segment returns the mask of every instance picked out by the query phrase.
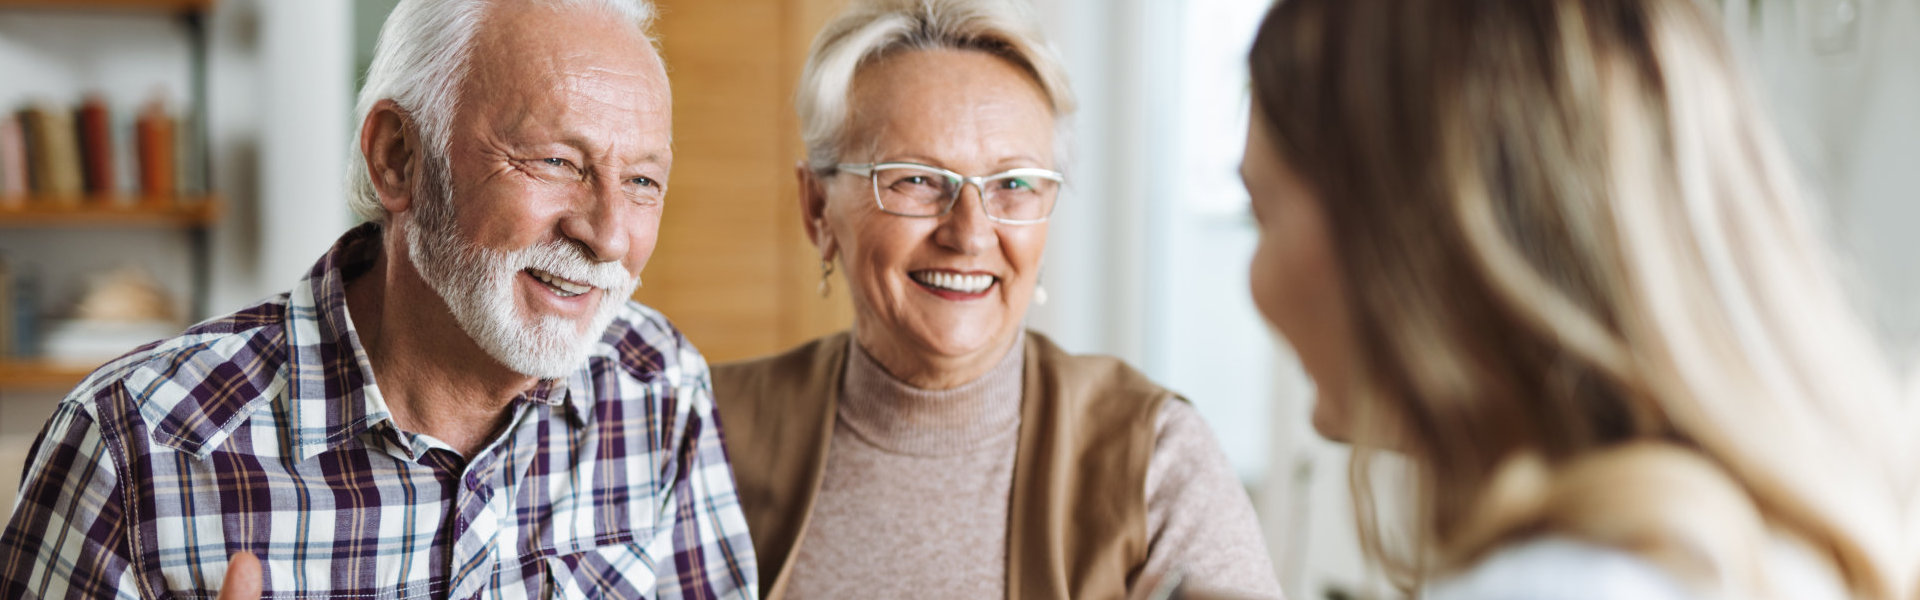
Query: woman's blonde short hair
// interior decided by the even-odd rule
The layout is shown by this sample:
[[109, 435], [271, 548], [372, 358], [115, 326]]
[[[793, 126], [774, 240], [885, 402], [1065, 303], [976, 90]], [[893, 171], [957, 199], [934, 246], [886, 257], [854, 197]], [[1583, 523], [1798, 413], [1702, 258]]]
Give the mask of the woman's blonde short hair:
[[1050, 104], [1056, 123], [1056, 161], [1065, 161], [1066, 124], [1075, 104], [1065, 71], [1056, 53], [1045, 41], [1032, 7], [1022, 0], [855, 0], [845, 11], [826, 25], [814, 41], [796, 93], [796, 107], [810, 168], [820, 172], [832, 170], [849, 144], [849, 95], [858, 70], [898, 52], [916, 50], [969, 50], [989, 53], [1022, 68], [1032, 76]]
[[1404, 451], [1414, 465], [1413, 555], [1389, 552], [1375, 523], [1366, 447], [1357, 448], [1353, 483], [1365, 549], [1405, 583], [1464, 568], [1502, 544], [1533, 535], [1565, 535], [1636, 552], [1689, 580], [1743, 598], [1780, 597], [1762, 560], [1775, 534], [1807, 545], [1861, 598], [1896, 598], [1907, 579], [1895, 477], [1904, 448], [1884, 422], [1900, 413], [1889, 369], [1843, 291], [1776, 135], [1752, 96], [1710, 11], [1695, 0], [1426, 0], [1284, 0], [1265, 19], [1250, 55], [1256, 115], [1282, 157], [1323, 200], [1333, 252], [1352, 303], [1356, 342], [1352, 430]]

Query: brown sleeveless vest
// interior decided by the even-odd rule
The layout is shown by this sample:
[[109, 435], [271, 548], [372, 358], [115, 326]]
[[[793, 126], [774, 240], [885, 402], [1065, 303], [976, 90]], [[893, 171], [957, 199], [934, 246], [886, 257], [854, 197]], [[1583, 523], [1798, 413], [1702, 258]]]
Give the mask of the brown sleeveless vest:
[[[1122, 598], [1147, 558], [1145, 475], [1153, 449], [1155, 417], [1166, 398], [1178, 398], [1116, 358], [1068, 355], [1041, 334], [1027, 332], [1022, 405], [1007, 527], [1009, 599]], [[762, 597], [772, 600], [783, 598], [798, 545], [804, 540], [826, 462], [850, 340], [845, 332], [824, 337], [777, 356], [715, 367], [713, 378], [723, 437], [757, 556]]]

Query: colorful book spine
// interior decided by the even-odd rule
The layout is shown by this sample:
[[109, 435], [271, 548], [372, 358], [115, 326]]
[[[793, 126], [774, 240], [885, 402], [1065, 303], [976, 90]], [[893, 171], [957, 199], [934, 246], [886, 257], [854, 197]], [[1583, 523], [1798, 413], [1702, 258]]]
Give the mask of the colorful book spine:
[[5, 256], [0, 255], [0, 358], [16, 356], [14, 328], [15, 328], [13, 277]]
[[81, 152], [83, 159], [86, 192], [102, 198], [116, 189], [111, 124], [105, 100], [97, 95], [92, 95], [85, 100], [77, 112]]
[[78, 202], [84, 189], [79, 146], [71, 112], [50, 105], [40, 105], [26, 110], [24, 120], [27, 126], [29, 163], [34, 193], [60, 204], [73, 204]]
[[169, 196], [178, 192], [176, 181], [177, 170], [176, 159], [176, 146], [174, 122], [162, 102], [154, 101], [146, 105], [141, 111], [135, 125], [138, 163], [140, 171], [140, 191], [150, 197]]
[[25, 136], [22, 130], [20, 120], [14, 115], [8, 114], [0, 119], [0, 207], [17, 208], [23, 207], [30, 192], [30, 185]]

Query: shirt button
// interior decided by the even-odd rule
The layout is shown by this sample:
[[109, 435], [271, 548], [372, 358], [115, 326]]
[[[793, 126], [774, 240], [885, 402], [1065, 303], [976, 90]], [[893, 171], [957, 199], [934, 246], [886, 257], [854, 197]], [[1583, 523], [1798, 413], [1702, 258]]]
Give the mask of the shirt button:
[[470, 475], [465, 478], [466, 487], [471, 491], [477, 491], [481, 485], [481, 479], [476, 475]]

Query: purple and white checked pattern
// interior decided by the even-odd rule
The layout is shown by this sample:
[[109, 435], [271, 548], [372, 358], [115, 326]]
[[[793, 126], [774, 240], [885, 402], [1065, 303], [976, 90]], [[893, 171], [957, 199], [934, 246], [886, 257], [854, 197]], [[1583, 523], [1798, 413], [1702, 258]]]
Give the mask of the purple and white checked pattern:
[[34, 445], [13, 517], [0, 538], [0, 598], [212, 598], [231, 553], [246, 550], [262, 558], [268, 598], [755, 598], [755, 559], [721, 442], [705, 360], [659, 313], [631, 301], [600, 342], [587, 366], [564, 380], [547, 381], [515, 400], [507, 429], [468, 463], [442, 442], [396, 429], [345, 309], [344, 280], [367, 272], [379, 250], [379, 227], [367, 224], [346, 234], [293, 291], [135, 351], [99, 369], [63, 402]]

